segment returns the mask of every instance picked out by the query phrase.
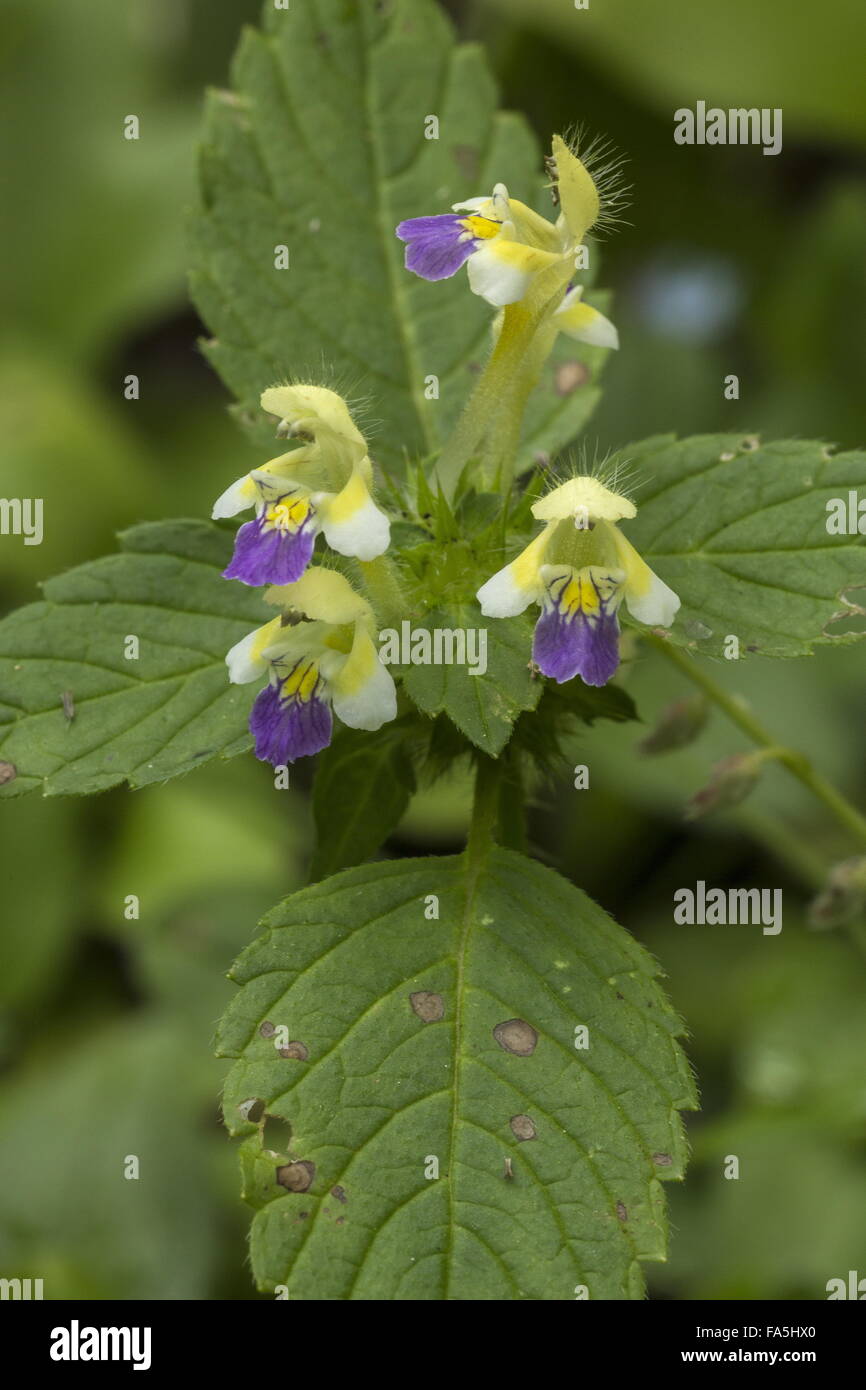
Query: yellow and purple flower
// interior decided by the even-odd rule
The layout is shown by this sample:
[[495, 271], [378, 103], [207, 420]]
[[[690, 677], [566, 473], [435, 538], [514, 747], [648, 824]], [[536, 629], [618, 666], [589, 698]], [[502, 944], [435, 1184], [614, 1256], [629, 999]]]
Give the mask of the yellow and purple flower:
[[333, 551], [367, 561], [386, 551], [391, 533], [387, 516], [374, 504], [372, 494], [373, 474], [365, 442], [341, 397], [329, 389], [310, 385], [272, 387], [261, 395], [262, 408], [279, 418], [278, 433], [306, 441], [234, 482], [217, 500], [212, 512], [214, 518], [228, 517], [255, 506], [256, 518], [239, 527], [233, 557], [223, 576], [252, 585], [292, 583], [300, 579], [311, 560], [317, 535], [322, 532]]
[[676, 594], [651, 570], [620, 530], [617, 522], [636, 516], [635, 504], [593, 476], [579, 474], [532, 505], [533, 516], [546, 523], [542, 532], [508, 565], [499, 570], [476, 594], [486, 617], [515, 617], [535, 601], [541, 608], [533, 642], [533, 660], [542, 673], [561, 683], [579, 675], [587, 685], [602, 686], [612, 678], [619, 663], [619, 606], [624, 601], [631, 615], [644, 624], [669, 628], [681, 604]]
[[[602, 211], [599, 192], [588, 170], [558, 135], [554, 137], [551, 164], [555, 169], [561, 212], [555, 225], [509, 194], [505, 185], [497, 182], [492, 194], [453, 205], [452, 213], [412, 218], [399, 223], [395, 234], [406, 243], [405, 268], [428, 280], [435, 281], [451, 277], [466, 263], [470, 289], [498, 309], [526, 298], [538, 274], [554, 266], [570, 267], [589, 229], [597, 222]], [[618, 346], [615, 327], [595, 309], [580, 303], [581, 287], [569, 288], [556, 312], [560, 317], [557, 327], [576, 338], [609, 347]]]
[[280, 607], [282, 614], [238, 642], [225, 657], [232, 683], [248, 683], [267, 674], [270, 679], [253, 704], [250, 721], [257, 757], [278, 767], [318, 752], [330, 743], [333, 726], [332, 710], [345, 725], [374, 731], [397, 715], [396, 692], [392, 677], [379, 658], [374, 641], [375, 627], [372, 609], [340, 573], [313, 566], [298, 581], [268, 590], [265, 600]]

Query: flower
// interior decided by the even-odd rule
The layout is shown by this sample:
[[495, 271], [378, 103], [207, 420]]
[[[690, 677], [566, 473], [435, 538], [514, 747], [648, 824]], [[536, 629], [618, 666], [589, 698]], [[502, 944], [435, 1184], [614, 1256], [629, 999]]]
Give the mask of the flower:
[[533, 516], [547, 523], [541, 533], [511, 562], [480, 587], [477, 596], [486, 617], [516, 616], [535, 601], [542, 609], [534, 635], [533, 659], [541, 671], [561, 684], [579, 674], [587, 685], [603, 686], [615, 674], [619, 661], [619, 608], [623, 600], [632, 616], [642, 623], [669, 628], [681, 603], [675, 593], [654, 574], [616, 525], [619, 521], [637, 515], [632, 501], [607, 487], [596, 477], [579, 474], [532, 505]]
[[[589, 229], [597, 222], [603, 210], [599, 192], [588, 170], [559, 136], [554, 136], [551, 165], [555, 170], [561, 213], [555, 225], [523, 203], [511, 197], [505, 185], [497, 182], [491, 194], [453, 205], [453, 213], [413, 218], [400, 222], [395, 234], [406, 243], [405, 268], [430, 281], [451, 277], [465, 262], [472, 291], [497, 308], [525, 299], [537, 274], [556, 265], [571, 266]], [[560, 330], [584, 341], [610, 347], [618, 346], [616, 329], [601, 313], [579, 302], [583, 287], [569, 288], [557, 312]]]
[[555, 311], [553, 321], [560, 331], [575, 339], [593, 345], [614, 349], [619, 347], [618, 332], [613, 323], [597, 310], [591, 306], [582, 302], [583, 286], [578, 285], [569, 287], [561, 303]]
[[269, 388], [261, 397], [262, 408], [279, 418], [278, 433], [307, 441], [264, 464], [230, 485], [214, 504], [213, 518], [228, 517], [255, 505], [255, 519], [242, 525], [237, 534], [233, 557], [223, 575], [251, 585], [292, 583], [300, 579], [311, 560], [317, 534], [322, 531], [328, 544], [338, 553], [370, 561], [387, 550], [390, 537], [389, 520], [374, 503], [371, 493], [373, 476], [364, 438], [358, 431], [342, 398], [327, 388], [305, 385]]
[[397, 716], [396, 693], [392, 677], [380, 661], [373, 639], [375, 628], [371, 607], [338, 572], [313, 566], [298, 581], [269, 590], [265, 600], [282, 608], [281, 615], [246, 636], [229, 651], [226, 661], [232, 683], [248, 683], [268, 673], [269, 681], [254, 702], [249, 720], [257, 757], [278, 767], [315, 753], [330, 744], [333, 724], [332, 711], [348, 726], [373, 731]]
[[[505, 184], [497, 183], [490, 197], [481, 197], [453, 205], [453, 213], [408, 219], [398, 225], [396, 235], [407, 244], [405, 267], [423, 278], [433, 281], [451, 277], [467, 260], [470, 288], [497, 308], [523, 298], [533, 274], [557, 263], [561, 258], [560, 240], [553, 226], [522, 203], [510, 198]], [[468, 216], [456, 215], [463, 210]]]

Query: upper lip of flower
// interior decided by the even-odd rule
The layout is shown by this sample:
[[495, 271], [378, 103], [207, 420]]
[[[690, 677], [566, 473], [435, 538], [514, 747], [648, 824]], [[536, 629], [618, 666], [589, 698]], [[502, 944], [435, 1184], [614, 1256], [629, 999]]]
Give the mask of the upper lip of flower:
[[324, 387], [273, 387], [263, 393], [262, 404], [273, 413], [292, 410], [292, 420], [312, 436], [310, 442], [280, 455], [232, 483], [217, 500], [212, 511], [215, 518], [228, 517], [256, 505], [256, 519], [238, 530], [234, 556], [224, 575], [249, 584], [290, 581], [299, 577], [311, 559], [317, 533], [323, 531], [327, 542], [336, 552], [366, 561], [385, 552], [391, 539], [388, 518], [374, 503], [371, 492], [373, 474], [365, 443], [341, 398]]
[[593, 522], [600, 520], [613, 522], [637, 516], [637, 508], [629, 498], [610, 489], [598, 478], [589, 474], [578, 474], [550, 491], [532, 505], [532, 515], [539, 520], [561, 520], [578, 517], [583, 513]]

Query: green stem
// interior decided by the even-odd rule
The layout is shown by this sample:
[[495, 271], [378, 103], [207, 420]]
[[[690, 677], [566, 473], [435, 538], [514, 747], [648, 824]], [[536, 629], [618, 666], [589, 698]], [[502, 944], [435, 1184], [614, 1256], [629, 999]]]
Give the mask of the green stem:
[[516, 754], [504, 757], [503, 775], [500, 782], [498, 806], [498, 820], [499, 842], [505, 847], [525, 853], [527, 849], [526, 818], [526, 801], [523, 770]]
[[500, 799], [501, 767], [498, 762], [480, 754], [477, 761], [473, 805], [467, 843], [467, 856], [470, 866], [477, 865], [494, 845], [499, 821]]
[[772, 751], [772, 755], [795, 777], [826, 805], [840, 823], [861, 842], [866, 843], [866, 818], [821, 774], [815, 769], [805, 755], [794, 749], [779, 746], [777, 742], [742, 702], [719, 686], [706, 669], [695, 662], [680, 648], [653, 633], [647, 633], [646, 638], [695, 684], [757, 745]]
[[484, 485], [507, 489], [512, 478], [525, 404], [557, 337], [549, 322], [572, 272], [572, 259], [568, 258], [538, 274], [536, 282], [525, 299], [505, 307], [499, 338], [459, 420], [456, 429], [441, 454], [435, 471], [446, 499], [453, 498], [462, 470], [473, 455], [481, 455]]

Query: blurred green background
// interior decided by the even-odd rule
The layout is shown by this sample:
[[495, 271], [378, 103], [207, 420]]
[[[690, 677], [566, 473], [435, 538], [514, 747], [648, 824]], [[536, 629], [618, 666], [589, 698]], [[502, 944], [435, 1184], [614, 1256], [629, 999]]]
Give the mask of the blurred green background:
[[[44, 1278], [47, 1298], [253, 1298], [245, 1265], [246, 1215], [238, 1199], [235, 1156], [217, 1121], [222, 1064], [209, 1057], [213, 1026], [232, 990], [223, 975], [265, 908], [304, 879], [312, 829], [305, 788], [275, 796], [270, 771], [247, 758], [163, 787], [89, 800], [3, 802], [0, 856], [4, 906], [0, 954], [0, 1274]], [[681, 0], [594, 0], [585, 12], [562, 0], [448, 5], [463, 35], [484, 41], [508, 105], [524, 110], [542, 138], [580, 119], [628, 153], [635, 197], [628, 224], [604, 248], [603, 282], [613, 287], [622, 346], [587, 441], [604, 449], [656, 431], [740, 430], [866, 445], [866, 89], [861, 78], [866, 22], [861, 0], [825, 0], [820, 8], [770, 0], [698, 7]], [[0, 495], [48, 497], [45, 543], [0, 540], [2, 611], [34, 597], [39, 579], [111, 549], [115, 531], [143, 518], [207, 514], [213, 497], [252, 460], [195, 342], [200, 328], [185, 295], [184, 218], [194, 196], [194, 155], [203, 85], [223, 84], [240, 25], [258, 17], [252, 0], [2, 0], [0, 39], [4, 102], [2, 277], [6, 300], [0, 336]], [[653, 1295], [674, 1298], [823, 1298], [827, 1279], [866, 1268], [866, 958], [852, 933], [808, 931], [803, 912], [823, 869], [855, 848], [777, 768], [740, 810], [687, 827], [681, 809], [716, 760], [745, 746], [719, 715], [692, 748], [662, 759], [637, 758], [638, 727], [596, 727], [574, 744], [574, 761], [591, 765], [592, 793], [539, 787], [531, 825], [537, 853], [564, 868], [664, 962], [673, 1001], [687, 1020], [705, 1108], [688, 1122], [695, 1156], [687, 1185], [669, 1189], [673, 1235], [669, 1264], [648, 1271]], [[753, 659], [718, 675], [860, 803], [866, 797], [863, 653], [850, 647], [787, 666]], [[682, 148], [672, 142], [674, 108], [696, 102], [784, 108], [784, 152], [772, 159], [754, 148]], [[785, 929], [774, 939], [753, 928], [674, 927], [672, 892], [695, 882], [785, 888]], [[459, 845], [465, 787], [459, 774], [417, 799], [390, 851]], [[676, 673], [639, 654], [624, 675], [647, 724], [684, 689]], [[740, 1156], [740, 1182], [722, 1180], [725, 1154]], [[740, 376], [740, 401], [724, 400], [723, 377]], [[126, 115], [140, 117], [141, 139], [121, 138]], [[124, 377], [140, 376], [140, 400], [124, 400]], [[140, 920], [124, 919], [125, 896], [140, 896]], [[140, 1180], [123, 1179], [128, 1154], [140, 1158]]]

